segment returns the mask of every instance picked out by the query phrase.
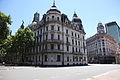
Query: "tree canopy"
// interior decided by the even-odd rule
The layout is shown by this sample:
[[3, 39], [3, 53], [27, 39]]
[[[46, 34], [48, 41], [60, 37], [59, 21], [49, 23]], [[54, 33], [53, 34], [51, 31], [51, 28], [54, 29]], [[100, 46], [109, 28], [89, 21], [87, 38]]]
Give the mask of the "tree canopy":
[[9, 29], [8, 25], [10, 25], [12, 23], [10, 15], [8, 15], [8, 16], [1, 12], [0, 13], [0, 42], [7, 38], [7, 37], [9, 34]]
[[26, 29], [22, 29], [20, 28], [15, 35], [15, 46], [17, 47], [18, 51], [25, 52], [23, 50], [27, 48], [31, 47], [32, 44], [34, 40], [33, 36], [33, 32], [29, 29], [29, 27], [24, 28]]
[[25, 51], [32, 47], [33, 42], [34, 40], [33, 36], [33, 32], [28, 28], [30, 27], [27, 27], [24, 29], [21, 28], [19, 29], [18, 30], [14, 36], [9, 36], [11, 37], [7, 38], [6, 43], [7, 49], [6, 47], [7, 51], [8, 56], [9, 55], [14, 55], [12, 56], [17, 55], [15, 56], [19, 57], [20, 61], [24, 62], [23, 61], [23, 59], [26, 53]]
[[10, 31], [9, 30], [9, 26], [7, 25], [11, 25], [12, 21], [11, 22], [11, 18], [9, 14], [8, 16], [1, 12], [0, 13], [0, 57], [3, 56], [1, 57], [12, 55], [12, 56], [16, 55], [19, 56], [20, 59], [22, 59], [25, 55], [26, 52], [25, 51], [32, 46], [34, 40], [33, 36], [33, 32], [31, 31], [29, 27], [27, 27], [23, 29], [24, 28], [19, 28], [15, 35], [12, 35], [8, 36]]
[[7, 25], [11, 25], [12, 21], [11, 22], [11, 18], [9, 14], [8, 16], [1, 12], [0, 13], [0, 56], [4, 56], [6, 52], [6, 45], [5, 47], [7, 36], [8, 36], [10, 31], [9, 30], [9, 26]]

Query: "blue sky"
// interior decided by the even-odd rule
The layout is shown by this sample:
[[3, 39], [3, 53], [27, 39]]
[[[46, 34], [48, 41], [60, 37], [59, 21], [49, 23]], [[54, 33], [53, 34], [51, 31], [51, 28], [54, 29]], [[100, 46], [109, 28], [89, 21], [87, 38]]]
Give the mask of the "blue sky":
[[[104, 24], [112, 21], [116, 21], [120, 26], [120, 0], [55, 0], [57, 8], [63, 13], [67, 14], [69, 19], [71, 20], [74, 12], [75, 10], [78, 16], [79, 16], [83, 23], [84, 28], [86, 33], [86, 38], [87, 38], [95, 34], [96, 32], [96, 28], [98, 23], [101, 22]], [[50, 8], [52, 6], [53, 0], [0, 0], [0, 11], [8, 15], [10, 14], [13, 22], [11, 26], [10, 24], [10, 28], [13, 32], [13, 35], [16, 32], [22, 23], [22, 21], [23, 19], [25, 23], [24, 25], [26, 26], [32, 22], [34, 13], [37, 12], [41, 13], [40, 14], [40, 19], [41, 19], [43, 14], [47, 12]]]

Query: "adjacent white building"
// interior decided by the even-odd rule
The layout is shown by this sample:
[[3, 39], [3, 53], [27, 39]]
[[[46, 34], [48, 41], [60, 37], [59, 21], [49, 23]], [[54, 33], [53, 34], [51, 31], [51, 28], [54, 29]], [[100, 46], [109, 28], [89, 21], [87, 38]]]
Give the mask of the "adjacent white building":
[[87, 55], [85, 47], [86, 47], [85, 36], [86, 33], [84, 31], [81, 19], [78, 17], [76, 13], [74, 13], [72, 21], [69, 20], [67, 16], [67, 15], [61, 13], [57, 8], [54, 2], [53, 5], [43, 16], [41, 20], [39, 20], [40, 14], [36, 12], [34, 15], [34, 18], [32, 22], [29, 26], [34, 32], [34, 37], [35, 39], [34, 46], [28, 50], [28, 54], [26, 56], [26, 63], [32, 65], [49, 66], [57, 66], [74, 65], [82, 65], [87, 64]]
[[118, 50], [118, 44], [116, 40], [112, 37], [106, 33], [104, 27], [102, 23], [98, 23], [97, 32], [98, 33], [94, 35], [86, 40], [86, 44], [88, 56], [88, 61], [91, 63], [116, 63], [116, 54]]

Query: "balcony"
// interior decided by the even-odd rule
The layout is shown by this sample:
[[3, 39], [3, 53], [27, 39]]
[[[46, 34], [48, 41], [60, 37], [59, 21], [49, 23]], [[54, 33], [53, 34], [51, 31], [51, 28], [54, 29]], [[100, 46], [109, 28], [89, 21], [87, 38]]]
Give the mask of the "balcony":
[[70, 42], [66, 42], [66, 45], [70, 45]]
[[61, 44], [65, 43], [61, 40], [55, 39], [50, 39], [42, 41], [45, 43], [63, 43]]
[[81, 52], [71, 52], [74, 54], [79, 54], [83, 55], [83, 53]]
[[55, 52], [63, 53], [64, 51], [63, 50], [53, 49], [54, 50], [48, 49], [47, 50], [45, 49], [41, 52], [45, 52], [54, 53], [52, 52], [56, 53]]
[[59, 23], [60, 25], [61, 21], [60, 20], [52, 19], [49, 20], [45, 22], [48, 23]]

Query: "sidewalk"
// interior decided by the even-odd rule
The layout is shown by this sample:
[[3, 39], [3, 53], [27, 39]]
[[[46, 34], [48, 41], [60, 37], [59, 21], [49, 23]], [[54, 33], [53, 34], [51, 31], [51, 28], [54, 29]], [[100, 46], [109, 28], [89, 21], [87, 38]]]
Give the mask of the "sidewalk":
[[116, 70], [105, 73], [101, 75], [95, 76], [84, 80], [120, 80], [120, 69], [118, 70]]

